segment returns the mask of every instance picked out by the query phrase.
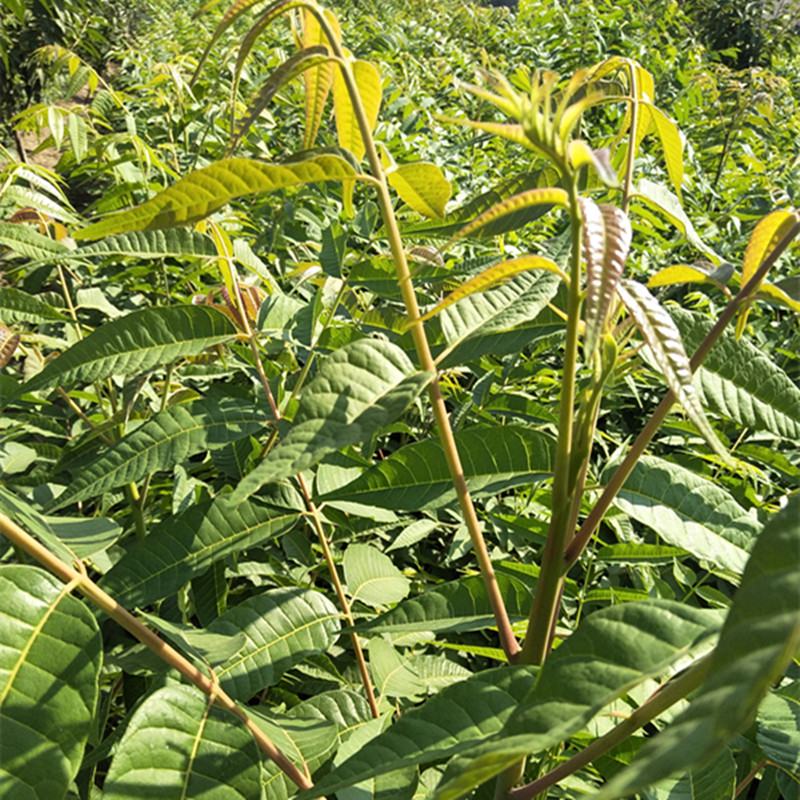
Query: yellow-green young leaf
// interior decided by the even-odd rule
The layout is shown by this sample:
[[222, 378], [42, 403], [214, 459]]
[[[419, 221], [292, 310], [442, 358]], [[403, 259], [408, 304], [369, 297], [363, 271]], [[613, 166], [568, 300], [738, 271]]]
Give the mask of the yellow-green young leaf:
[[650, 288], [654, 288], [679, 284], [696, 282], [717, 284], [717, 282], [710, 279], [709, 275], [698, 268], [690, 265], [674, 265], [660, 270], [648, 280], [647, 285]]
[[437, 165], [429, 162], [416, 162], [399, 166], [387, 174], [388, 181], [405, 203], [423, 216], [442, 218], [445, 214], [445, 206], [451, 195], [451, 186]]
[[[358, 162], [362, 159], [366, 149], [361, 134], [351, 99], [340, 68], [335, 75], [333, 87], [334, 97], [334, 109], [339, 145], [353, 153]], [[356, 85], [369, 123], [370, 131], [374, 130], [378, 117], [382, 96], [380, 73], [372, 63], [360, 60], [354, 62], [351, 66]]]
[[683, 145], [676, 124], [655, 106], [650, 106], [649, 110], [657, 133], [662, 145], [667, 171], [676, 193], [680, 199], [684, 171], [683, 158]]
[[567, 157], [574, 170], [582, 166], [591, 166], [596, 172], [601, 181], [608, 187], [618, 187], [619, 181], [616, 174], [611, 166], [608, 156], [608, 150], [594, 151], [584, 140], [573, 140], [567, 148]]
[[437, 115], [437, 118], [444, 122], [452, 123], [462, 125], [487, 132], [507, 139], [518, 145], [522, 146], [530, 150], [538, 150], [528, 138], [525, 133], [522, 125], [517, 123], [505, 123], [483, 122], [461, 119]]
[[556, 204], [566, 208], [568, 204], [567, 192], [559, 188], [548, 187], [529, 190], [515, 195], [493, 206], [459, 231], [450, 241], [448, 245], [460, 238], [474, 233], [495, 220], [508, 214], [527, 208], [539, 205], [551, 206]]
[[796, 312], [800, 313], [800, 299], [793, 297], [787, 293], [782, 285], [778, 284], [773, 284], [765, 282], [761, 286], [757, 295], [757, 299], [767, 300], [789, 308]]
[[356, 176], [353, 167], [341, 157], [330, 155], [322, 155], [299, 161], [282, 164], [266, 164], [246, 158], [226, 159], [191, 173], [140, 206], [115, 214], [74, 233], [74, 239], [96, 239], [112, 234], [143, 230], [154, 230], [192, 224], [211, 214], [233, 199], [249, 194], [273, 191], [295, 185], [328, 180], [340, 180]]
[[[747, 284], [770, 253], [798, 220], [798, 216], [794, 213], [786, 211], [775, 211], [763, 218], [758, 224], [751, 235], [745, 253], [742, 269], [742, 288]], [[737, 339], [741, 336], [744, 331], [749, 313], [750, 306], [746, 303], [737, 321], [736, 330]]]
[[[331, 63], [324, 63], [303, 72], [306, 91], [305, 102], [305, 130], [303, 146], [305, 150], [314, 145], [321, 121], [326, 101], [333, 85], [335, 66]], [[303, 17], [303, 49], [324, 45], [328, 45], [327, 39], [316, 17], [308, 10], [304, 8]]]
[[536, 255], [527, 255], [491, 266], [478, 275], [472, 278], [451, 293], [421, 317], [423, 321], [431, 318], [454, 303], [472, 294], [485, 291], [506, 281], [518, 274], [527, 270], [540, 269], [546, 270], [554, 273], [565, 279], [563, 271], [551, 260], [545, 257]]

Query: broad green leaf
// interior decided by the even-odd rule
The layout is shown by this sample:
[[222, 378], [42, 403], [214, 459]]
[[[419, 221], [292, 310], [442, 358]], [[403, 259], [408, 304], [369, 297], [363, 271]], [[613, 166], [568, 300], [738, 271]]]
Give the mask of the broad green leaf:
[[183, 228], [165, 230], [136, 231], [106, 237], [95, 243], [86, 245], [69, 253], [68, 258], [108, 258], [114, 256], [149, 259], [157, 259], [169, 257], [181, 258], [188, 257], [215, 258], [218, 254], [211, 237], [199, 232]]
[[233, 505], [225, 494], [212, 501], [193, 506], [177, 516], [168, 518], [150, 531], [149, 535], [129, 550], [100, 581], [101, 586], [124, 606], [143, 606], [177, 592], [185, 583], [203, 574], [217, 560], [263, 543], [275, 536], [285, 532], [295, 524], [299, 515], [297, 511], [271, 507], [259, 499]]
[[334, 605], [321, 593], [292, 587], [284, 587], [251, 597], [228, 611], [206, 628], [211, 633], [232, 637], [244, 632], [245, 644], [237, 653], [215, 669], [216, 676], [224, 690], [235, 700], [246, 701], [264, 688], [275, 684], [282, 674], [314, 653], [325, 652], [335, 643], [340, 627], [340, 614]]
[[734, 800], [737, 783], [737, 768], [731, 750], [727, 749], [713, 761], [676, 780], [667, 780], [660, 782], [644, 793], [645, 800]]
[[102, 659], [102, 639], [96, 622], [88, 608], [69, 594], [69, 587], [39, 568], [20, 565], [4, 565], [0, 570], [0, 734], [0, 795], [17, 800], [53, 800], [64, 797], [80, 766], [95, 711]]
[[779, 687], [767, 696], [759, 708], [757, 742], [767, 757], [774, 763], [791, 773], [800, 774], [800, 682], [796, 681], [787, 685]]
[[[315, 710], [304, 701], [283, 714], [263, 710], [264, 706], [248, 709], [248, 713], [254, 722], [287, 757], [292, 763], [312, 774], [333, 755], [337, 748], [338, 736], [336, 724], [318, 716]], [[298, 789], [272, 761], [264, 760], [262, 778], [266, 796], [267, 800], [288, 800]]]
[[42, 514], [25, 500], [12, 493], [0, 483], [0, 511], [5, 514], [17, 524], [35, 537], [53, 553], [68, 563], [72, 562], [76, 554], [64, 543], [57, 536]]
[[[319, 501], [350, 500], [368, 505], [399, 510], [419, 510], [436, 508], [455, 501], [456, 496], [443, 448], [439, 440], [430, 439], [403, 447], [342, 488], [320, 497]], [[550, 437], [532, 429], [508, 425], [497, 427], [475, 427], [456, 433], [456, 441], [469, 489], [473, 495], [494, 495], [513, 487], [543, 479], [551, 474], [554, 455], [554, 440]]]
[[165, 798], [187, 798], [213, 797], [222, 800], [242, 800], [261, 797], [261, 760], [254, 739], [241, 722], [228, 712], [214, 705], [196, 688], [183, 685], [174, 685], [158, 689], [139, 706], [129, 721], [105, 779], [103, 794], [104, 800], [130, 800], [134, 797]]
[[689, 552], [681, 548], [663, 545], [653, 545], [638, 543], [607, 545], [599, 548], [596, 554], [598, 561], [627, 564], [647, 563], [656, 564], [662, 563], [667, 564], [672, 563], [674, 559], [686, 556]]
[[706, 652], [708, 634], [719, 618], [718, 613], [664, 601], [643, 601], [604, 608], [583, 619], [576, 631], [551, 653], [541, 670], [534, 688], [523, 698], [498, 735], [450, 764], [437, 794], [442, 800], [454, 800], [529, 754], [542, 752], [580, 731], [604, 706], [621, 697], [648, 678], [663, 678], [687, 666], [687, 662]]
[[708, 562], [714, 567], [741, 574], [748, 559], [748, 553], [759, 533], [760, 526], [754, 514], [746, 511], [719, 485], [702, 477], [683, 467], [653, 456], [643, 456], [634, 468], [615, 500], [615, 505], [626, 513], [654, 530], [667, 544], [685, 549], [697, 558]]
[[527, 255], [493, 265], [467, 281], [420, 317], [424, 321], [431, 318], [456, 302], [476, 293], [480, 293], [505, 282], [522, 272], [540, 269], [552, 272], [563, 279], [565, 275], [554, 262], [546, 257], [534, 255]]
[[[724, 332], [695, 374], [695, 384], [705, 405], [716, 412], [734, 420], [742, 426], [758, 430], [765, 430], [792, 441], [800, 439], [800, 390], [782, 369], [761, 350], [746, 340], [737, 341], [732, 333]], [[670, 310], [689, 351], [695, 351], [711, 328], [714, 322], [701, 314], [675, 308]]]
[[406, 597], [410, 588], [410, 581], [404, 577], [390, 559], [374, 546], [366, 544], [351, 544], [345, 552], [343, 560], [344, 575], [348, 593], [352, 601], [359, 601], [374, 608], [394, 604]]
[[372, 638], [369, 645], [369, 664], [376, 693], [381, 697], [404, 698], [411, 698], [425, 694], [427, 688], [419, 679], [410, 660], [398, 653], [392, 644], [380, 637]]
[[752, 721], [763, 697], [780, 677], [800, 645], [800, 496], [794, 495], [783, 509], [767, 523], [757, 540], [712, 656], [707, 679], [690, 704], [667, 728], [645, 745], [628, 768], [615, 775], [597, 796], [597, 800], [608, 800], [633, 793], [680, 770], [694, 769], [710, 761], [726, 743]]
[[338, 689], [319, 694], [312, 697], [300, 704], [304, 717], [309, 718], [317, 717], [332, 723], [336, 726], [340, 740], [344, 741], [357, 729], [372, 718], [370, 707], [364, 696], [350, 689]]
[[327, 775], [316, 782], [314, 789], [300, 794], [297, 800], [307, 800], [336, 792], [378, 775], [410, 765], [428, 764], [456, 754], [500, 730], [522, 696], [530, 689], [538, 669], [530, 666], [514, 666], [488, 670], [444, 689], [421, 706], [405, 713], [398, 721]]
[[617, 291], [648, 346], [667, 384], [688, 416], [714, 452], [726, 463], [731, 463], [732, 459], [725, 449], [708, 421], [693, 381], [692, 372], [679, 330], [671, 317], [644, 285], [632, 280], [624, 280], [617, 287]]
[[[19, 184], [12, 184], [4, 189], [4, 200], [17, 205], [23, 208], [30, 207], [45, 215], [67, 223], [80, 224], [80, 220], [75, 213], [47, 194]], [[49, 189], [53, 189], [52, 184], [48, 184]], [[63, 197], [59, 191], [59, 196]]]
[[67, 319], [61, 312], [41, 300], [18, 289], [10, 287], [0, 287], [0, 322], [8, 324], [18, 322], [62, 321]]
[[335, 155], [319, 155], [295, 162], [282, 164], [267, 164], [244, 158], [225, 159], [191, 173], [140, 206], [107, 217], [76, 232], [74, 239], [98, 239], [107, 235], [145, 230], [153, 230], [191, 224], [205, 218], [232, 200], [245, 195], [268, 192], [307, 183], [354, 178], [355, 172], [347, 161]]
[[[354, 629], [360, 634], [380, 634], [389, 633], [393, 635], [412, 632], [451, 633], [485, 629], [495, 624], [493, 613], [481, 576], [471, 576], [438, 586], [400, 603], [393, 609], [373, 619], [357, 624]], [[496, 577], [499, 588], [512, 621], [525, 619], [529, 613], [532, 596], [528, 587], [521, 581], [506, 574], [498, 573]]]
[[38, 375], [19, 387], [17, 395], [58, 385], [64, 387], [76, 381], [87, 383], [114, 375], [127, 375], [143, 372], [178, 359], [199, 354], [208, 348], [234, 337], [235, 328], [225, 315], [207, 306], [179, 306], [146, 308], [105, 324], [50, 363]]
[[[329, 61], [318, 65], [303, 72], [305, 87], [305, 124], [303, 144], [304, 150], [313, 147], [316, 140], [327, 98], [333, 86], [335, 65]], [[302, 43], [303, 49], [329, 45], [317, 18], [309, 9], [304, 8], [302, 14]]]
[[68, 133], [71, 147], [77, 163], [80, 163], [86, 155], [88, 140], [86, 123], [80, 113], [71, 113], [67, 118]]
[[245, 643], [244, 632], [237, 635], [223, 635], [175, 622], [171, 622], [156, 615], [139, 610], [138, 615], [179, 649], [195, 659], [199, 667], [203, 668], [208, 664], [214, 665], [226, 661], [243, 647]]
[[209, 397], [173, 406], [157, 414], [118, 442], [74, 477], [65, 490], [47, 509], [53, 510], [90, 497], [97, 497], [113, 488], [138, 481], [145, 476], [167, 469], [197, 453], [220, 448], [231, 442], [256, 433], [264, 426], [266, 413], [247, 399]]
[[[339, 145], [352, 153], [356, 160], [360, 162], [364, 155], [366, 148], [362, 138], [355, 112], [340, 68], [335, 70], [333, 83], [334, 111]], [[357, 60], [351, 63], [351, 68], [371, 131], [373, 131], [377, 122], [382, 96], [381, 76], [376, 67], [368, 61]]]
[[387, 171], [387, 180], [399, 196], [401, 200], [422, 216], [442, 218], [445, 216], [445, 207], [451, 195], [451, 186], [438, 166], [429, 162], [414, 162], [400, 165]]
[[400, 415], [424, 389], [433, 377], [431, 373], [414, 371], [412, 363], [400, 348], [384, 340], [361, 339], [337, 350], [322, 361], [318, 374], [303, 390], [293, 425], [265, 459], [240, 482], [233, 495], [234, 502], [242, 500], [265, 483], [283, 479], [315, 464], [325, 455], [348, 445], [364, 442]]
[[632, 237], [632, 229], [627, 215], [619, 208], [605, 204], [597, 205], [589, 198], [581, 198], [580, 205], [583, 222], [582, 233], [587, 273], [586, 277], [587, 293], [584, 317], [586, 326], [584, 346], [589, 364], [606, 329], [606, 320], [616, 301], [616, 290], [623, 272]]
[[683, 209], [678, 198], [664, 186], [646, 179], [641, 179], [637, 187], [635, 197], [661, 213], [684, 234], [689, 244], [710, 258], [715, 264], [719, 264], [722, 259], [708, 246], [701, 240], [689, 218]]
[[443, 311], [439, 318], [447, 345], [446, 349], [437, 356], [437, 363], [444, 368], [462, 364], [488, 353], [496, 355], [519, 351], [539, 335], [563, 328], [563, 322], [554, 315], [545, 321], [537, 319], [558, 291], [560, 283], [559, 277], [547, 271], [523, 272], [503, 285], [479, 294], [473, 294]]
[[567, 193], [563, 189], [549, 187], [528, 190], [501, 201], [480, 215], [468, 225], [464, 227], [451, 239], [450, 243], [460, 238], [477, 233], [482, 228], [499, 218], [528, 208], [544, 206], [549, 209], [554, 204], [565, 208], [569, 205]]
[[473, 674], [469, 669], [443, 655], [434, 655], [420, 654], [412, 657], [411, 663], [419, 679], [423, 683], [430, 694], [434, 694], [446, 687], [468, 678]]

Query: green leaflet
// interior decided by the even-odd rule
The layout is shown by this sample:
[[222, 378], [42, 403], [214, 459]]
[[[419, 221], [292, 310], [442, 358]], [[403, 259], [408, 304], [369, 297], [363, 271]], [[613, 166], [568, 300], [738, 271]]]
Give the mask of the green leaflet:
[[[695, 383], [705, 405], [717, 412], [734, 420], [744, 427], [768, 431], [792, 441], [800, 439], [800, 391], [782, 369], [774, 363], [760, 350], [745, 339], [737, 340], [732, 333], [726, 332], [719, 339], [695, 374]], [[714, 323], [702, 315], [674, 307], [670, 311], [679, 329], [689, 352], [696, 350]]]
[[433, 377], [432, 373], [415, 371], [411, 362], [400, 348], [384, 340], [360, 339], [335, 351], [322, 362], [318, 374], [305, 388], [300, 397], [299, 407], [292, 426], [264, 460], [241, 481], [233, 495], [233, 501], [241, 501], [265, 483], [283, 479], [315, 464], [325, 455], [348, 445], [364, 442], [399, 416], [423, 390]]
[[177, 228], [175, 229], [148, 231], [134, 231], [106, 237], [95, 243], [84, 246], [69, 254], [69, 258], [108, 258], [114, 256], [137, 258], [158, 258], [173, 257], [180, 258], [191, 257], [214, 258], [219, 256], [212, 239], [208, 236], [197, 231]]
[[646, 800], [732, 800], [737, 784], [737, 773], [736, 764], [731, 749], [727, 749], [711, 762], [677, 779], [668, 779], [660, 782], [644, 793]]
[[[482, 579], [478, 576], [471, 576], [444, 584], [400, 603], [393, 609], [371, 620], [357, 624], [353, 629], [360, 634], [397, 634], [411, 632], [427, 631], [435, 633], [459, 632], [484, 629], [494, 625], [494, 618]], [[498, 573], [496, 579], [511, 620], [524, 620], [530, 612], [531, 592], [523, 582], [506, 574]]]
[[504, 285], [480, 294], [471, 295], [446, 309], [440, 315], [441, 326], [447, 345], [445, 351], [438, 356], [437, 361], [441, 367], [455, 366], [477, 358], [487, 353], [500, 354], [517, 351], [528, 345], [536, 336], [550, 333], [563, 327], [563, 322], [557, 319], [536, 320], [539, 315], [556, 294], [560, 283], [559, 277], [551, 272], [537, 271], [522, 273]]
[[751, 722], [763, 697], [800, 647], [800, 496], [793, 495], [783, 510], [772, 518], [758, 537], [713, 654], [707, 679], [686, 710], [678, 716], [666, 730], [645, 745], [631, 765], [616, 775], [596, 796], [596, 800], [606, 800], [630, 794], [677, 771], [698, 767], [713, 758], [731, 738]]
[[203, 574], [216, 560], [262, 543], [292, 527], [298, 519], [298, 512], [293, 510], [278, 510], [257, 499], [236, 505], [230, 502], [227, 496], [221, 494], [213, 501], [193, 506], [181, 514], [169, 518], [151, 530], [149, 535], [128, 551], [100, 581], [101, 586], [126, 607], [143, 606], [176, 592], [188, 581]]
[[18, 289], [10, 287], [0, 287], [0, 323], [8, 324], [18, 322], [63, 321], [67, 319], [61, 312], [41, 300]]
[[291, 163], [274, 165], [243, 158], [226, 159], [191, 173], [143, 204], [103, 219], [75, 233], [74, 239], [97, 239], [112, 234], [144, 230], [154, 230], [192, 224], [208, 216], [232, 200], [245, 195], [267, 192], [306, 183], [354, 178], [355, 172], [348, 162], [338, 156], [322, 155]]
[[261, 761], [259, 752], [250, 732], [230, 713], [209, 703], [207, 698], [195, 688], [183, 685], [172, 685], [160, 689], [145, 699], [130, 719], [110, 767], [104, 786], [103, 796], [109, 800], [129, 800], [134, 797], [213, 797], [222, 800], [238, 800], [261, 797]]
[[780, 687], [766, 697], [759, 710], [757, 740], [760, 747], [771, 761], [791, 773], [800, 774], [800, 680]]
[[0, 758], [0, 795], [21, 800], [50, 800], [63, 797], [80, 766], [95, 710], [102, 659], [102, 641], [97, 624], [88, 608], [71, 595], [60, 581], [39, 568], [19, 565], [5, 565], [0, 570]]
[[528, 666], [514, 666], [488, 670], [444, 689], [421, 707], [410, 710], [398, 721], [327, 775], [316, 782], [314, 789], [300, 794], [297, 800], [307, 800], [336, 792], [367, 779], [410, 765], [426, 764], [454, 755], [500, 730], [522, 696], [530, 689], [539, 668]]
[[410, 588], [410, 583], [388, 557], [375, 547], [367, 544], [351, 544], [345, 552], [343, 560], [344, 575], [348, 594], [352, 601], [359, 601], [373, 607], [387, 606], [398, 602], [407, 596]]
[[759, 533], [760, 526], [753, 513], [747, 512], [720, 486], [695, 474], [686, 468], [652, 456], [642, 456], [613, 503], [627, 514], [652, 528], [667, 544], [684, 549], [714, 566], [740, 575], [747, 561], [748, 553]]
[[670, 675], [678, 662], [683, 669], [687, 659], [707, 650], [705, 640], [719, 618], [715, 612], [692, 608], [668, 601], [643, 601], [605, 608], [583, 619], [577, 630], [549, 656], [532, 691], [525, 697], [496, 737], [450, 764], [437, 795], [441, 800], [454, 800], [530, 753], [540, 752], [577, 733], [607, 704], [619, 698], [647, 678]]
[[0, 222], [0, 245], [10, 248], [11, 250], [31, 259], [50, 259], [67, 257], [73, 252], [66, 245], [36, 231], [27, 225], [14, 223]]
[[96, 497], [113, 488], [136, 481], [157, 471], [168, 469], [197, 453], [222, 447], [229, 443], [258, 432], [264, 425], [265, 412], [245, 399], [209, 397], [183, 404], [178, 404], [159, 413], [119, 441], [108, 451], [79, 472], [66, 489], [49, 507], [48, 512], [89, 497]]
[[451, 195], [451, 186], [439, 167], [429, 162], [414, 162], [401, 165], [387, 172], [387, 180], [403, 201], [419, 214], [429, 217], [442, 218], [445, 214], [445, 206]]
[[322, 593], [291, 587], [283, 587], [252, 597], [228, 611], [208, 626], [208, 632], [225, 636], [244, 634], [245, 642], [238, 652], [214, 670], [222, 688], [234, 699], [245, 701], [267, 686], [275, 684], [282, 674], [312, 654], [327, 651], [336, 639], [340, 628], [339, 611]]
[[50, 363], [37, 375], [18, 388], [17, 395], [58, 385], [64, 387], [74, 382], [88, 383], [113, 375], [125, 375], [143, 372], [176, 359], [200, 354], [207, 348], [232, 338], [235, 332], [233, 325], [225, 315], [209, 307], [188, 305], [148, 308], [104, 324]]
[[[426, 440], [402, 448], [364, 473], [346, 486], [320, 497], [319, 501], [345, 500], [397, 510], [418, 510], [438, 508], [454, 501], [456, 496], [440, 440]], [[516, 426], [476, 427], [457, 433], [455, 437], [469, 489], [475, 495], [493, 495], [515, 486], [531, 483], [551, 475], [554, 456], [554, 442], [549, 436], [530, 429]]]

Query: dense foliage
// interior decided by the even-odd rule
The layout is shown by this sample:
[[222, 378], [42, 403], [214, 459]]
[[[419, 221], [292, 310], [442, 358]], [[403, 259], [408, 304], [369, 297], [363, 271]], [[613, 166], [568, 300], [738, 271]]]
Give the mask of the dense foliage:
[[[800, 119], [790, 11], [765, 18], [763, 4], [523, 2], [516, 13], [456, 0], [352, 3], [330, 12], [310, 0], [194, 5], [153, 1], [93, 6], [0, 0], [10, 14], [0, 30], [0, 59], [15, 88], [2, 100], [15, 111], [0, 168], [0, 798], [126, 800], [139, 797], [300, 798], [614, 797], [800, 798], [800, 433], [800, 275], [791, 244], [800, 231], [794, 199]], [[780, 38], [715, 41], [694, 23], [714, 13], [781, 25]], [[45, 35], [41, 18], [60, 27], [31, 54], [25, 37]], [[97, 31], [91, 51], [73, 48], [81, 26]]]

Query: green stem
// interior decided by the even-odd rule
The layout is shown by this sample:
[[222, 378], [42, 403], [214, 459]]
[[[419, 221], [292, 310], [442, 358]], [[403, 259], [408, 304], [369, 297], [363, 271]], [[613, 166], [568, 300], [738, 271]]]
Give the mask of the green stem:
[[[674, 393], [670, 390], [659, 405], [615, 472], [597, 502], [574, 538], [569, 544], [564, 554], [565, 568], [569, 569], [579, 558], [617, 494], [622, 487], [649, 443], [663, 422], [676, 400]], [[701, 365], [714, 345], [732, 320], [741, 306], [750, 301], [773, 265], [790, 244], [800, 233], [800, 212], [794, 212], [797, 221], [769, 254], [754, 275], [727, 306], [690, 360], [690, 366], [693, 372]]]
[[629, 209], [632, 187], [634, 164], [637, 146], [637, 136], [639, 109], [638, 85], [636, 75], [636, 68], [633, 63], [628, 61], [631, 97], [631, 134], [628, 149], [625, 178], [623, 187], [622, 210], [627, 214]]
[[434, 375], [429, 388], [429, 395], [437, 428], [451, 476], [491, 606], [503, 650], [511, 663], [516, 661], [519, 649], [497, 581], [475, 509], [469, 493], [446, 407], [438, 381], [436, 367], [422, 322], [394, 210], [387, 180], [373, 139], [370, 125], [362, 103], [351, 67], [324, 14], [315, 4], [307, 4], [320, 24], [339, 63], [366, 150], [366, 154], [376, 187], [380, 209], [395, 267], [400, 291], [411, 325], [411, 331], [420, 367]]
[[310, 789], [314, 785], [263, 732], [214, 680], [206, 675], [137, 619], [89, 578], [79, 562], [79, 572], [53, 554], [4, 514], [0, 513], [0, 532], [16, 546], [21, 548], [66, 583], [72, 584], [85, 596], [147, 647], [223, 708], [237, 716], [249, 729], [261, 750], [301, 789]]
[[607, 734], [597, 739], [590, 745], [568, 760], [531, 783], [513, 790], [506, 795], [507, 800], [530, 800], [565, 778], [571, 775], [628, 738], [633, 733], [652, 720], [700, 686], [705, 678], [710, 664], [710, 656], [706, 656], [695, 664], [679, 677], [659, 690], [626, 719]]
[[574, 532], [569, 529], [573, 496], [575, 488], [572, 474], [573, 430], [581, 295], [580, 287], [582, 219], [579, 206], [579, 194], [574, 180], [570, 188], [570, 207], [572, 231], [572, 258], [567, 310], [567, 334], [564, 357], [562, 388], [560, 402], [559, 433], [556, 456], [552, 500], [552, 514], [526, 635], [520, 658], [522, 663], [540, 665], [544, 662], [550, 647], [551, 635], [565, 574], [563, 555], [568, 537]]

